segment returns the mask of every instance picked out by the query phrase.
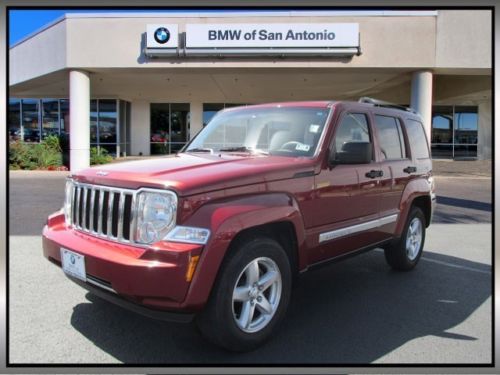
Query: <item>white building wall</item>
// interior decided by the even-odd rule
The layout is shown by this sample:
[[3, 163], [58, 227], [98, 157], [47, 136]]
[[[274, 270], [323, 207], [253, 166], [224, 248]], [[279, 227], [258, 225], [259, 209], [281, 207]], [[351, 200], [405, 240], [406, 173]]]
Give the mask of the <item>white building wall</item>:
[[202, 129], [203, 125], [203, 103], [200, 101], [190, 102], [190, 124], [189, 139], [191, 139]]

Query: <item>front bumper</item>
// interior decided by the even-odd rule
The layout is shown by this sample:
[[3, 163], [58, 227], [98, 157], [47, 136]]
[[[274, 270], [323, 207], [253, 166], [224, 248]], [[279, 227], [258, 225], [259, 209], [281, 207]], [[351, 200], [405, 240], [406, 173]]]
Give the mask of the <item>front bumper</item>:
[[92, 292], [100, 290], [100, 296], [114, 303], [127, 307], [135, 305], [135, 310], [143, 308], [167, 311], [190, 313], [197, 310], [184, 303], [191, 283], [185, 278], [190, 258], [200, 254], [202, 250], [203, 245], [168, 242], [160, 242], [151, 247], [145, 248], [113, 242], [76, 231], [66, 227], [63, 214], [59, 212], [50, 217], [43, 231], [43, 250], [44, 256], [57, 265], [61, 265], [60, 249], [65, 248], [85, 256], [85, 269], [87, 276], [87, 282], [72, 279]]

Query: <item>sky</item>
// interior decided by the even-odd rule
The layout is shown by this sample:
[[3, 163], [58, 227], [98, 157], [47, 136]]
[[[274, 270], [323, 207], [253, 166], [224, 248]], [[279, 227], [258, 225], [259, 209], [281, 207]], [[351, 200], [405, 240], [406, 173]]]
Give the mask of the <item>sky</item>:
[[[64, 15], [66, 13], [83, 13], [106, 12], [154, 12], [154, 10], [142, 10], [138, 9], [130, 10], [107, 10], [109, 9], [101, 10], [98, 9], [94, 10], [89, 9], [79, 10], [73, 10], [62, 9], [58, 10], [9, 10], [9, 46], [11, 46], [26, 36]], [[187, 12], [186, 10], [168, 10], [172, 12], [179, 11]]]

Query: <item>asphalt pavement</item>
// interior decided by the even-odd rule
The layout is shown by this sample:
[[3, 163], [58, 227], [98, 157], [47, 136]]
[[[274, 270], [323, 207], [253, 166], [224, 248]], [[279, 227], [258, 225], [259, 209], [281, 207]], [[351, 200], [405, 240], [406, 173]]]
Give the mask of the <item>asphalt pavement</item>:
[[102, 363], [199, 365], [204, 364], [228, 365], [233, 364], [320, 364], [327, 365], [392, 363], [489, 363], [492, 359], [492, 308], [491, 177], [437, 177], [438, 208], [432, 224], [427, 233], [425, 252], [418, 267], [412, 272], [400, 273], [391, 271], [385, 262], [382, 251], [378, 250], [304, 274], [295, 288], [287, 316], [282, 326], [270, 342], [253, 352], [240, 354], [229, 353], [206, 342], [191, 324], [179, 324], [156, 321], [129, 312], [93, 296], [67, 279], [61, 270], [42, 257], [40, 233], [48, 214], [62, 207], [65, 172], [12, 172], [10, 178], [9, 314], [9, 359], [11, 363], [60, 363], [71, 364]]

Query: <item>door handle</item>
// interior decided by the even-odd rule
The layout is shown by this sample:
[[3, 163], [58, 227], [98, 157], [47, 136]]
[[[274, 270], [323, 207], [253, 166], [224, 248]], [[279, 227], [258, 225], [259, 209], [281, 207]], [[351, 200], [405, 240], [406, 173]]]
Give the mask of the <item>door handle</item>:
[[366, 173], [365, 176], [372, 179], [378, 177], [382, 177], [383, 175], [383, 171], [381, 170], [371, 170], [371, 171]]
[[403, 172], [410, 174], [411, 173], [415, 173], [417, 170], [417, 168], [413, 166], [409, 166], [404, 169], [403, 168]]

